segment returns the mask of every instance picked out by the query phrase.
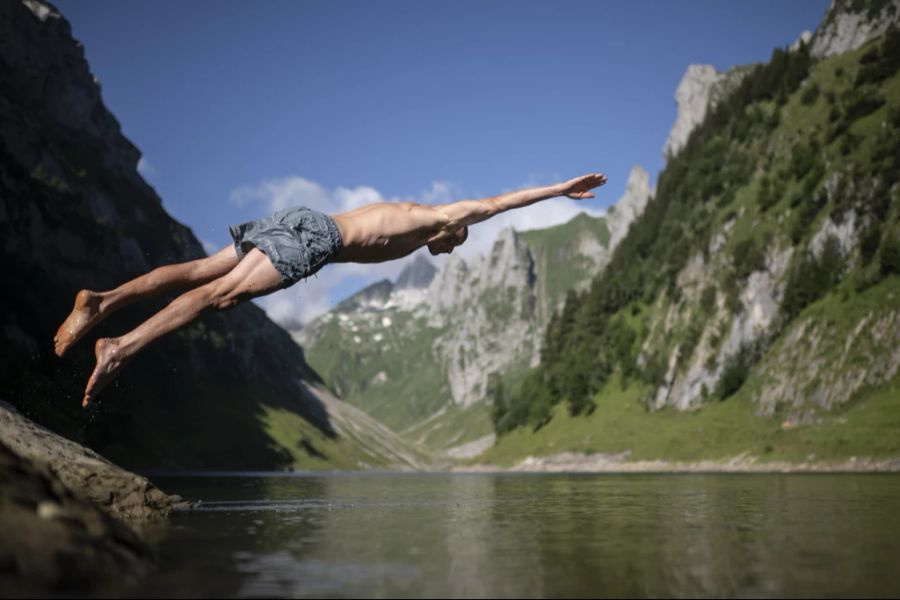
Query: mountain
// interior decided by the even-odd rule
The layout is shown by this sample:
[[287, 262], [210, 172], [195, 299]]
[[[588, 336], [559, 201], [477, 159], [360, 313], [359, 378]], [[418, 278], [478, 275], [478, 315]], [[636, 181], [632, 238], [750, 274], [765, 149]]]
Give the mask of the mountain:
[[[651, 459], [686, 460], [748, 456], [761, 460], [840, 460], [900, 456], [900, 387], [900, 100], [900, 2], [834, 2], [818, 30], [788, 50], [776, 49], [768, 63], [741, 69], [740, 78], [719, 96], [695, 93], [688, 112], [703, 115], [683, 129], [682, 101], [665, 170], [659, 175], [657, 192], [621, 241], [605, 269], [584, 292], [570, 298], [547, 329], [541, 363], [525, 375], [520, 386], [494, 395], [495, 423], [501, 438], [480, 460], [507, 465], [534, 455], [573, 451]], [[705, 71], [691, 68], [688, 78]]]
[[648, 174], [636, 166], [629, 177], [626, 193], [605, 218], [580, 214], [566, 224], [540, 230], [518, 232], [507, 228], [499, 234], [489, 253], [468, 263], [453, 253], [437, 271], [421, 253], [393, 284], [386, 280], [370, 285], [293, 335], [307, 350], [309, 362], [338, 395], [393, 428], [411, 442], [440, 453], [458, 457], [483, 450], [493, 440], [487, 395], [492, 373], [511, 377], [539, 361], [542, 330], [564, 301], [568, 290], [582, 288], [609, 259], [610, 250], [644, 208], [651, 193]]
[[398, 290], [409, 289], [420, 289], [428, 286], [434, 278], [437, 270], [429, 260], [424, 258], [423, 254], [419, 253], [415, 257], [413, 261], [402, 270], [397, 279], [394, 289]]
[[694, 64], [689, 66], [676, 90], [675, 97], [677, 108], [677, 116], [663, 150], [664, 156], [668, 158], [677, 154], [684, 146], [690, 134], [705, 118], [708, 111], [716, 106], [718, 101], [732, 92], [753, 66], [736, 67], [720, 73], [712, 65]]
[[900, 20], [900, 1], [896, 0], [865, 1], [855, 0], [833, 0], [824, 19], [810, 40], [810, 52], [814, 58], [823, 58], [855, 50], [871, 40], [884, 34]]
[[419, 455], [380, 425], [330, 396], [306, 361], [301, 347], [251, 303], [226, 313], [212, 314], [145, 350], [104, 393], [91, 412], [83, 411], [78, 400], [94, 364], [92, 348], [94, 338], [124, 333], [165, 305], [166, 299], [130, 307], [106, 321], [59, 360], [53, 353], [52, 339], [81, 287], [106, 290], [160, 265], [203, 257], [201, 245], [190, 230], [170, 217], [156, 193], [136, 172], [141, 152], [121, 134], [120, 125], [102, 103], [99, 81], [90, 73], [82, 45], [72, 38], [69, 24], [52, 4], [37, 0], [0, 2], [0, 232], [2, 240], [0, 319], [5, 340], [0, 361], [3, 384], [0, 398], [42, 425], [93, 448], [120, 465], [131, 468], [214, 469], [346, 468], [418, 464]]

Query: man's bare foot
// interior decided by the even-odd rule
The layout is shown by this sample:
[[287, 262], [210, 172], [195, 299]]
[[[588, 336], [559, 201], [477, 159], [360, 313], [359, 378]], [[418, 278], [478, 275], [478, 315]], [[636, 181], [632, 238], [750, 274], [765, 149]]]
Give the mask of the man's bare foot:
[[119, 344], [118, 339], [110, 338], [102, 338], [97, 340], [95, 347], [96, 366], [87, 383], [82, 404], [84, 408], [98, 395], [107, 384], [115, 378], [118, 372], [128, 360]]
[[102, 316], [100, 295], [89, 290], [80, 290], [76, 296], [74, 307], [70, 314], [58, 330], [54, 338], [55, 352], [60, 357], [79, 339], [91, 329], [94, 325], [100, 321]]

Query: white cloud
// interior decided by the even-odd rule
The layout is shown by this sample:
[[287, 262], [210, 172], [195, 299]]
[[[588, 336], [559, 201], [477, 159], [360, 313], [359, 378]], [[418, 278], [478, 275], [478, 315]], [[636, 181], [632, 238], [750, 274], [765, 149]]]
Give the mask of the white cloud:
[[141, 156], [138, 162], [137, 166], [137, 170], [141, 176], [146, 179], [157, 174], [157, 170], [149, 163], [145, 157]]
[[420, 202], [431, 204], [446, 203], [462, 199], [463, 194], [461, 189], [456, 185], [450, 182], [444, 181], [433, 181], [430, 189], [423, 192], [419, 195], [418, 200]]
[[318, 274], [289, 288], [261, 298], [258, 301], [269, 317], [282, 324], [297, 322], [305, 323], [326, 312], [331, 308], [328, 291], [334, 284], [329, 279], [331, 266], [327, 266]]
[[257, 186], [245, 186], [231, 192], [232, 203], [242, 206], [255, 202], [262, 203], [270, 213], [292, 206], [305, 206], [323, 212], [343, 212], [373, 202], [386, 201], [376, 189], [366, 186], [351, 188], [340, 187], [330, 190], [317, 183], [298, 176], [270, 179]]

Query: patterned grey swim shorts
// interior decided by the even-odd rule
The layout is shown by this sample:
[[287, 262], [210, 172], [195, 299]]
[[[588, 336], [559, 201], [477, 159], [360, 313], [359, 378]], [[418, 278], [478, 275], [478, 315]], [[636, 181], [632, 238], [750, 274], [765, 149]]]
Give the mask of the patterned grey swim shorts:
[[287, 288], [301, 279], [311, 276], [323, 267], [343, 246], [338, 226], [329, 215], [304, 207], [291, 207], [277, 212], [270, 217], [230, 226], [229, 230], [234, 242], [238, 258], [242, 260], [246, 253], [255, 246], [265, 253], [282, 277], [282, 288]]

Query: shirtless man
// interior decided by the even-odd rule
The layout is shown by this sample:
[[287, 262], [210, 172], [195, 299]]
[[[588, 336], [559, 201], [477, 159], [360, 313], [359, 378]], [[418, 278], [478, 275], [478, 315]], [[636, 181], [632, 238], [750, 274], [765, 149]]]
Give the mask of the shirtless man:
[[408, 202], [375, 203], [340, 214], [328, 215], [303, 207], [295, 207], [280, 211], [271, 217], [229, 227], [235, 243], [206, 258], [157, 268], [110, 291], [81, 290], [76, 296], [74, 308], [54, 337], [56, 355], [61, 356], [80, 338], [105, 317], [127, 304], [183, 288], [191, 288], [129, 333], [117, 338], [100, 338], [95, 343], [96, 365], [85, 389], [82, 405], [86, 408], [127, 362], [149, 343], [189, 323], [207, 311], [229, 309], [247, 300], [283, 289], [316, 272], [328, 262], [384, 262], [405, 256], [426, 244], [432, 255], [450, 253], [467, 239], [468, 227], [505, 211], [526, 206], [538, 201], [559, 196], [582, 199], [595, 197], [590, 190], [604, 184], [607, 180], [603, 174], [589, 174], [550, 186], [524, 189], [480, 200], [466, 200], [440, 205], [426, 205]]

